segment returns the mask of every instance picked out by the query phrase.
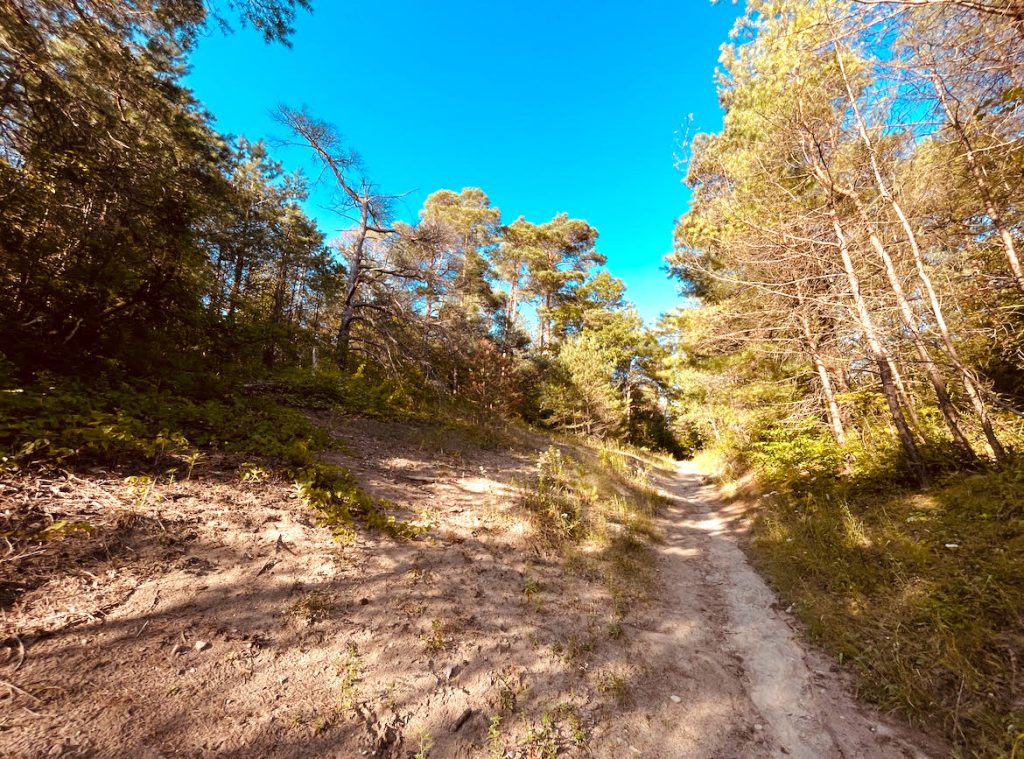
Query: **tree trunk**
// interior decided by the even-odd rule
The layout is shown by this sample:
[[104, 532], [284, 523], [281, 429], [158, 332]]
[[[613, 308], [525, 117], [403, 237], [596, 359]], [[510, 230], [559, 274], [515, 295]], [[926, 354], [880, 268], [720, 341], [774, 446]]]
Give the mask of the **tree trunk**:
[[229, 306], [227, 314], [227, 319], [232, 319], [236, 311], [237, 301], [240, 295], [241, 287], [241, 281], [244, 271], [244, 259], [240, 251], [236, 258], [231, 292], [229, 298]]
[[242, 229], [240, 244], [235, 251], [235, 264], [227, 318], [230, 319], [234, 316], [241, 291], [241, 281], [244, 274], [245, 255], [248, 249], [249, 228], [252, 210], [251, 205], [247, 207]]
[[278, 270], [270, 316], [271, 332], [263, 351], [263, 362], [266, 368], [272, 368], [276, 360], [278, 338], [277, 329], [282, 326], [285, 307], [285, 302], [287, 287], [288, 260], [286, 255], [282, 250]]
[[[837, 54], [839, 66], [861, 138], [867, 148], [872, 174], [881, 194], [898, 218], [912, 255], [914, 267], [924, 288], [947, 355], [963, 381], [964, 388], [984, 431], [989, 450], [996, 461], [1006, 460], [1006, 453], [996, 435], [974, 376], [967, 369], [961, 359], [947, 327], [941, 304], [932, 285], [918, 238], [909, 220], [884, 179], [874, 147], [847, 76], [842, 56]], [[954, 117], [935, 73], [931, 79], [947, 117], [965, 144], [969, 163], [977, 181], [989, 215], [996, 228], [1007, 233], [1004, 239], [1010, 264], [1019, 287], [1024, 291], [1024, 279], [1009, 230], [1002, 229], [983, 174], [974, 157], [970, 142], [962, 126]], [[930, 360], [925, 365], [939, 399], [939, 406], [954, 438], [974, 459], [976, 454], [958, 424], [955, 412], [938, 369]], [[928, 352], [913, 321], [913, 313], [904, 295], [891, 261], [886, 254], [881, 241], [875, 234], [870, 242], [883, 258], [887, 274], [899, 301], [901, 312], [920, 355], [928, 356]], [[855, 197], [858, 213], [866, 219], [864, 208]]]
[[[992, 456], [998, 461], [1006, 458], [1006, 452], [999, 443], [974, 378], [961, 361], [955, 344], [949, 334], [942, 308], [926, 268], [918, 237], [883, 176], [876, 153], [848, 79], [842, 56], [836, 55], [857, 124], [857, 130], [867, 150], [873, 176], [880, 193], [896, 215], [908, 243], [918, 277], [925, 289], [946, 353], [963, 381], [965, 391], [980, 421]], [[939, 407], [956, 442], [974, 459], [976, 455], [970, 443], [959, 426], [957, 417], [941, 374], [928, 353], [890, 258], [878, 236], [871, 233], [871, 244], [882, 259], [906, 325], [933, 384], [939, 401]], [[941, 87], [933, 78], [933, 83], [950, 122], [954, 121]], [[1021, 269], [1011, 239], [1008, 254], [1016, 277]], [[991, 216], [995, 209], [982, 177], [980, 182], [981, 192]], [[856, 194], [851, 194], [862, 220], [867, 224], [867, 214]], [[966, 134], [961, 134], [968, 146], [969, 164], [980, 174]], [[1024, 281], [1018, 278], [1019, 286]]]
[[799, 318], [808, 353], [816, 368], [825, 398], [825, 405], [831, 431], [838, 445], [843, 446], [845, 442], [845, 433], [838, 403], [835, 396], [833, 385], [826, 366], [818, 348], [818, 344], [813, 334], [807, 315], [801, 311]]
[[917, 438], [922, 441], [926, 440], [916, 408], [914, 399], [907, 389], [897, 365], [891, 354], [887, 353], [886, 360], [899, 398], [905, 409], [909, 423]]
[[343, 371], [348, 369], [351, 341], [352, 327], [356, 318], [356, 307], [355, 300], [363, 275], [364, 252], [365, 242], [368, 234], [369, 218], [369, 198], [363, 198], [361, 204], [361, 220], [360, 229], [352, 250], [349, 265], [349, 279], [347, 284], [341, 319], [337, 336], [338, 356], [338, 366]]
[[961, 377], [965, 391], [981, 423], [990, 452], [996, 461], [1005, 461], [1006, 452], [995, 432], [976, 378], [962, 362], [945, 320], [944, 313], [930, 277], [925, 266], [916, 235], [912, 229], [898, 202], [892, 198], [893, 208], [898, 215], [910, 243], [916, 269], [926, 294], [947, 354]]
[[959, 416], [949, 394], [945, 379], [932, 358], [917, 326], [917, 317], [909, 303], [895, 267], [893, 260], [877, 234], [870, 225], [870, 220], [858, 196], [851, 191], [848, 196], [852, 199], [867, 230], [871, 245], [881, 260], [903, 321], [919, 359], [933, 387], [939, 409], [954, 440], [957, 444], [970, 459], [976, 458], [976, 454], [961, 428]]
[[914, 438], [904, 416], [894, 384], [889, 357], [879, 338], [868, 308], [862, 294], [859, 278], [854, 268], [843, 231], [833, 210], [833, 227], [839, 245], [842, 262], [860, 324], [868, 344], [869, 350], [878, 368], [883, 393], [890, 411], [900, 441], [921, 484], [927, 486], [929, 482], [927, 471]]

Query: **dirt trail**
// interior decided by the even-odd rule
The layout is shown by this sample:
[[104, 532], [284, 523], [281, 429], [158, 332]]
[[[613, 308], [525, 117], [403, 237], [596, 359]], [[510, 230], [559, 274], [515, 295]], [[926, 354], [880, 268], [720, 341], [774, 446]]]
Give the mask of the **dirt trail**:
[[824, 656], [799, 641], [788, 616], [759, 575], [750, 567], [738, 543], [740, 513], [724, 505], [704, 476], [691, 462], [681, 464], [676, 475], [661, 482], [672, 501], [662, 518], [665, 541], [658, 549], [663, 596], [653, 614], [661, 614], [661, 622], [644, 633], [648, 657], [665, 665], [660, 684], [675, 696], [661, 710], [661, 730], [645, 730], [631, 737], [629, 745], [635, 755], [655, 757], [887, 757], [926, 757], [946, 753], [923, 737], [891, 722], [851, 698], [849, 685]]

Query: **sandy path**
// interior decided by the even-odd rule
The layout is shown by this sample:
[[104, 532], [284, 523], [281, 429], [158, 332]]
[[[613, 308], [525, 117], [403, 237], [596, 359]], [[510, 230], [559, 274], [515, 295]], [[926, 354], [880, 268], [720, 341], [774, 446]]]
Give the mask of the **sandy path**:
[[[693, 464], [682, 463], [676, 476], [661, 483], [672, 500], [661, 519], [665, 540], [659, 547], [659, 575], [664, 591], [640, 635], [644, 642], [644, 656], [652, 668], [649, 711], [656, 721], [626, 726], [624, 739], [633, 755], [649, 757], [886, 757], [920, 757], [942, 755], [942, 749], [854, 701], [843, 677], [832, 670], [829, 660], [800, 641], [788, 614], [779, 609], [776, 597], [747, 562], [738, 544], [738, 513], [729, 511]], [[616, 746], [608, 745], [606, 756], [616, 755]]]

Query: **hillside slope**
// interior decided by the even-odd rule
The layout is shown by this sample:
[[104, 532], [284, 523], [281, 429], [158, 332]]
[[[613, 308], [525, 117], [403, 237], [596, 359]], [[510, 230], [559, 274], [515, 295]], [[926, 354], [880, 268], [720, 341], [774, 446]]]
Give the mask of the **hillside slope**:
[[337, 437], [326, 460], [349, 468], [372, 496], [386, 498], [414, 538], [358, 528], [331, 534], [292, 486], [256, 465], [227, 455], [209, 457], [185, 477], [124, 480], [122, 473], [100, 469], [7, 477], [2, 483], [10, 551], [2, 564], [4, 661], [0, 670], [0, 754], [7, 756], [490, 756], [913, 756], [924, 742], [851, 702], [843, 683], [821, 657], [805, 650], [736, 545], [736, 525], [693, 470], [651, 469], [654, 460], [530, 433], [458, 432], [437, 426], [322, 414], [317, 420]]

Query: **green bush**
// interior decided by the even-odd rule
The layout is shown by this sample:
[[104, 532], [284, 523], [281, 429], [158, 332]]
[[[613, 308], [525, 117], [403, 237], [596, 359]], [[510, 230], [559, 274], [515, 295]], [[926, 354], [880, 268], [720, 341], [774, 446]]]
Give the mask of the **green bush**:
[[763, 432], [760, 440], [752, 444], [749, 456], [751, 461], [759, 470], [768, 483], [795, 482], [821, 476], [831, 476], [843, 466], [843, 453], [829, 434], [814, 422], [806, 421], [795, 425], [774, 424]]

